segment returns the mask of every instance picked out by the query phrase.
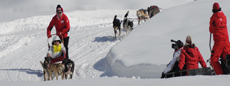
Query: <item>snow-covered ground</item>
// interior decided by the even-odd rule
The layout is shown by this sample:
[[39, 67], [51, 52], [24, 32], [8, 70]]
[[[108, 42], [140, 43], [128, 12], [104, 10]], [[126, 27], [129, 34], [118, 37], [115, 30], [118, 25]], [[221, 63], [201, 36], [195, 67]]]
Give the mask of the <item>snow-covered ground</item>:
[[[170, 42], [171, 39], [183, 41], [185, 43], [186, 36], [188, 35], [192, 36], [192, 40], [199, 49], [205, 61], [210, 58], [209, 39], [210, 39], [209, 26], [210, 17], [212, 16], [212, 6], [215, 1], [209, 0], [210, 1], [204, 0], [200, 0], [168, 9], [163, 11], [155, 16], [150, 20], [143, 24], [138, 26], [134, 29], [130, 35], [129, 35], [119, 43], [112, 48], [108, 54], [107, 57], [114, 72], [119, 76], [124, 76], [129, 77], [136, 76], [134, 77], [153, 78], [151, 77], [159, 78], [166, 65], [171, 61], [173, 52], [174, 51], [171, 47], [172, 42]], [[219, 2], [223, 12], [224, 12], [228, 19], [226, 20], [230, 21], [230, 15], [230, 9], [228, 6], [229, 1], [220, 0]], [[227, 26], [230, 26], [229, 22]], [[137, 71], [139, 70], [145, 70], [143, 71]], [[206, 64], [209, 66], [209, 63]]]
[[[209, 76], [190, 76], [165, 79], [159, 79], [160, 74], [158, 74], [164, 70], [166, 64], [171, 60], [173, 51], [171, 47], [170, 39], [179, 39], [183, 41], [188, 34], [192, 36], [194, 41], [199, 48], [205, 60], [210, 56], [208, 44], [209, 36], [208, 27], [209, 19], [212, 14], [211, 9], [215, 0], [199, 0], [194, 2], [193, 0], [150, 0], [146, 1], [134, 0], [130, 1], [118, 0], [83, 0], [22, 0], [18, 1], [12, 0], [0, 0], [0, 56], [0, 83], [5, 86], [28, 85], [38, 86], [49, 85], [62, 86], [67, 84], [71, 85], [88, 86], [105, 86], [109, 85], [114, 86], [122, 85], [131, 86], [138, 86], [143, 85], [147, 86], [158, 85], [169, 85], [184, 86], [185, 84], [189, 86], [200, 85], [208, 85], [213, 86], [218, 85], [225, 86], [229, 85], [228, 81], [230, 80], [229, 75]], [[47, 82], [43, 82], [43, 73], [41, 65], [38, 61], [43, 61], [47, 51], [47, 44], [46, 29], [51, 19], [55, 13], [55, 8], [57, 4], [61, 4], [70, 21], [71, 28], [70, 33], [69, 54], [70, 58], [75, 62], [75, 72], [72, 80], [63, 80]], [[134, 20], [135, 26], [134, 30], [127, 36], [123, 30], [121, 37], [117, 39], [114, 38], [112, 23], [114, 15], [118, 15], [118, 18], [122, 20], [125, 13], [129, 10], [129, 18], [136, 18], [136, 10], [149, 7], [151, 5], [157, 5], [164, 10], [163, 11], [144, 23], [138, 26], [137, 24], [137, 20]], [[228, 18], [230, 11], [228, 4], [230, 1], [223, 0], [219, 0], [220, 5]], [[55, 33], [54, 29], [51, 33]]]

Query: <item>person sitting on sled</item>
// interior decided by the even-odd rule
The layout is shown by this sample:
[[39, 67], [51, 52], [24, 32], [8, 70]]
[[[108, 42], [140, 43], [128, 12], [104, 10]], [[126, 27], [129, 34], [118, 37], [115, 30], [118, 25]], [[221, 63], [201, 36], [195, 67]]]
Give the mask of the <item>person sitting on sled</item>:
[[192, 44], [192, 40], [191, 36], [188, 35], [186, 38], [186, 42], [182, 50], [181, 51], [180, 59], [179, 62], [178, 66], [181, 71], [184, 66], [186, 63], [186, 68], [187, 70], [192, 69], [197, 69], [198, 67], [198, 61], [204, 69], [205, 68], [207, 67], [205, 62], [201, 54], [200, 53], [199, 48], [198, 50], [198, 46], [197, 48], [193, 42]]
[[[171, 42], [175, 42], [177, 44], [172, 44], [172, 48], [175, 49], [173, 56], [173, 58], [167, 66], [163, 72], [161, 78], [168, 78], [173, 76], [172, 74], [168, 74], [166, 73], [178, 72], [178, 65], [180, 57], [179, 57], [181, 53], [182, 48], [183, 50], [183, 45], [184, 45], [182, 41], [180, 40], [176, 40], [178, 41], [171, 40]], [[178, 76], [180, 75], [175, 73], [174, 76]]]
[[51, 45], [48, 51], [47, 56], [48, 57], [52, 57], [51, 62], [51, 63], [60, 62], [58, 61], [63, 61], [64, 59], [65, 57], [66, 59], [66, 50], [63, 44], [58, 36], [55, 36], [53, 37], [52, 46]]

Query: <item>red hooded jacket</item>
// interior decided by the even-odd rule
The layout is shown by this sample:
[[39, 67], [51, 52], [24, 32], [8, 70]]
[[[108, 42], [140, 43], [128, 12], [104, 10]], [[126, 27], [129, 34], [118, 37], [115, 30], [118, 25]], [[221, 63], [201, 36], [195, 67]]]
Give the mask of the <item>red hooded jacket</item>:
[[213, 33], [213, 36], [214, 42], [225, 41], [229, 41], [227, 27], [226, 23], [227, 23], [226, 17], [222, 11], [221, 11], [214, 13], [210, 19], [210, 25], [209, 29], [210, 33]]
[[200, 63], [202, 67], [207, 67], [205, 62], [197, 47], [196, 48], [194, 44], [192, 45], [187, 46], [182, 49], [179, 62], [178, 66], [182, 71], [182, 69], [186, 63], [186, 69], [197, 69], [198, 67], [198, 62]]
[[56, 29], [56, 33], [62, 33], [63, 38], [65, 38], [69, 36], [68, 33], [70, 29], [70, 23], [68, 18], [63, 12], [62, 15], [60, 18], [56, 15], [53, 17], [47, 29], [47, 35], [51, 35], [51, 31], [53, 27], [54, 25]]

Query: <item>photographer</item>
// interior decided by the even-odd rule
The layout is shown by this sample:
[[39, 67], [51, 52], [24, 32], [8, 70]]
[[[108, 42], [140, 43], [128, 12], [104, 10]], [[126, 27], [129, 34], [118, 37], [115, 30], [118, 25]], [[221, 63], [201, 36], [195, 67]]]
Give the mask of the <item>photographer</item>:
[[[166, 73], [177, 72], [178, 72], [179, 69], [178, 66], [179, 61], [180, 57], [181, 51], [183, 48], [183, 42], [179, 40], [177, 41], [172, 40], [170, 41], [175, 43], [176, 44], [172, 44], [172, 48], [175, 50], [173, 56], [173, 58], [167, 66], [163, 72], [161, 78], [166, 78], [171, 77], [174, 75], [171, 74], [167, 74], [169, 75], [165, 76]], [[180, 76], [179, 75], [179, 74], [175, 74], [174, 76]]]

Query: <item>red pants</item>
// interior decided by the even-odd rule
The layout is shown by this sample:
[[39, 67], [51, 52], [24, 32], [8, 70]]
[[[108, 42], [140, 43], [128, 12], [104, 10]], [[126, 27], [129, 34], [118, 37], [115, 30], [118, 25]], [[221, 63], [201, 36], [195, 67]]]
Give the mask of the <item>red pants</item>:
[[66, 56], [64, 54], [64, 58], [63, 56], [61, 56], [54, 58], [51, 59], [51, 63], [54, 63], [59, 61], [63, 61]]
[[222, 74], [223, 74], [223, 70], [219, 62], [219, 58], [222, 56], [225, 61], [225, 57], [228, 53], [230, 56], [230, 50], [229, 52], [230, 48], [230, 45], [228, 41], [221, 41], [219, 42], [215, 42], [211, 53], [211, 65], [213, 66], [214, 70], [215, 71], [217, 75]]

